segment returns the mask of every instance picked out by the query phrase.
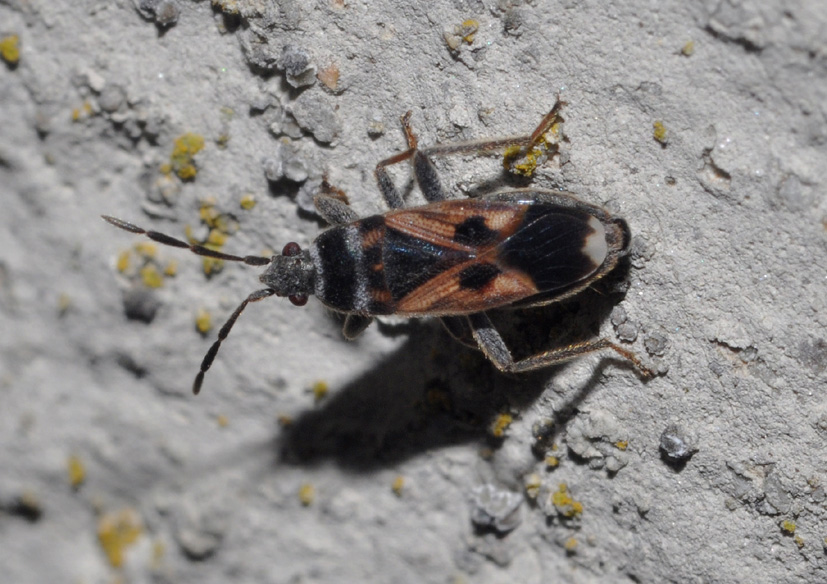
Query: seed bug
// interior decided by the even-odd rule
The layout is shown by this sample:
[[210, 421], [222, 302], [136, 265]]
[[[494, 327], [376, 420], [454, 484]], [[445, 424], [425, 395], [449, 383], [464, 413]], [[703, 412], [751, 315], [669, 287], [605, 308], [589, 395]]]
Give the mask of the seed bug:
[[[203, 360], [192, 389], [197, 395], [220, 347], [247, 304], [275, 295], [286, 298], [301, 307], [312, 294], [333, 311], [346, 314], [342, 333], [349, 341], [359, 336], [377, 316], [394, 314], [410, 317], [436, 316], [455, 339], [476, 346], [501, 372], [520, 373], [543, 368], [608, 348], [630, 362], [644, 378], [653, 375], [632, 352], [604, 338], [551, 349], [516, 362], [486, 311], [543, 306], [574, 296], [611, 271], [628, 251], [631, 233], [625, 220], [600, 207], [578, 200], [572, 194], [532, 188], [509, 189], [473, 198], [450, 199], [443, 189], [430, 157], [454, 154], [488, 153], [499, 150], [530, 152], [559, 119], [562, 103], [559, 99], [531, 135], [442, 145], [421, 149], [410, 124], [411, 111], [401, 118], [409, 148], [376, 164], [375, 177], [389, 211], [360, 219], [338, 190], [327, 185], [315, 199], [317, 211], [331, 225], [305, 251], [295, 242], [286, 243], [281, 254], [270, 257], [228, 255], [108, 216], [102, 218], [112, 225], [169, 246], [186, 248], [198, 255], [268, 268], [259, 277], [265, 287], [250, 294], [228, 318]], [[415, 180], [428, 204], [407, 209], [386, 167], [411, 160]]]

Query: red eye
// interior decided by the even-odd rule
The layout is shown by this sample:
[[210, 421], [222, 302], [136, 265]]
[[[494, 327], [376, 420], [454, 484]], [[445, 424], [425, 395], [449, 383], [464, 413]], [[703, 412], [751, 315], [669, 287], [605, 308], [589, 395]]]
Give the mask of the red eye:
[[282, 256], [289, 257], [297, 256], [302, 252], [301, 248], [298, 243], [292, 242], [288, 242], [284, 247], [282, 252]]
[[308, 295], [289, 295], [288, 298], [290, 302], [297, 306], [303, 306], [307, 303], [308, 299]]

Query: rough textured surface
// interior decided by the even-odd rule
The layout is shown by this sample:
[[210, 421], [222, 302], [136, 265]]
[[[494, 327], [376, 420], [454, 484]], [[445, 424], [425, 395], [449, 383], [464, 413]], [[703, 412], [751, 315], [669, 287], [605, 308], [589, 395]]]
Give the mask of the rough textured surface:
[[[522, 582], [824, 582], [827, 578], [827, 397], [827, 3], [820, 0], [626, 3], [469, 0], [406, 3], [389, 0], [38, 1], [2, 0], [0, 18], [0, 308], [0, 572], [6, 582]], [[322, 225], [294, 199], [326, 172], [361, 214], [381, 209], [372, 166], [405, 145], [397, 120], [408, 108], [422, 144], [530, 132], [559, 94], [566, 100], [563, 152], [537, 170], [533, 185], [570, 190], [627, 217], [635, 235], [628, 277], [545, 313], [510, 316], [532, 349], [598, 332], [626, 343], [662, 373], [646, 384], [616, 361], [593, 356], [522, 380], [499, 375], [477, 354], [456, 345], [433, 322], [381, 323], [352, 344], [341, 340], [340, 322], [313, 300], [301, 310], [277, 298], [249, 307], [220, 353], [197, 400], [188, 393], [192, 378], [220, 323], [257, 284], [256, 269], [230, 264], [207, 280], [202, 259], [172, 248], [149, 249], [97, 218], [104, 212], [180, 237], [208, 238], [233, 254], [311, 242]], [[474, 528], [473, 492], [488, 483], [499, 492], [527, 492], [519, 526], [504, 535]], [[438, 162], [444, 184], [458, 195], [500, 175], [498, 159], [458, 157]], [[670, 426], [693, 438], [691, 459], [667, 460], [659, 445]], [[399, 185], [409, 175], [394, 168]]]

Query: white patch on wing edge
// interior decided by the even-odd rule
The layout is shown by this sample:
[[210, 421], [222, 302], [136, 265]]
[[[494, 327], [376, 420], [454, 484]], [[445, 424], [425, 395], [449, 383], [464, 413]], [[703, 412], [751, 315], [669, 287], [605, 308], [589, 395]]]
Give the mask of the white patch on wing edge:
[[608, 244], [606, 240], [606, 232], [604, 226], [595, 216], [589, 217], [588, 225], [591, 227], [592, 231], [584, 240], [583, 246], [581, 252], [593, 262], [595, 269], [602, 265], [608, 254]]

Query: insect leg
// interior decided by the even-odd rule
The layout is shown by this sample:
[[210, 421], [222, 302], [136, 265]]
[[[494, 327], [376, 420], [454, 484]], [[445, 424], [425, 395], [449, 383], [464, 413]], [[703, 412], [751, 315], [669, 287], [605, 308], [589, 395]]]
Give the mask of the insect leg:
[[410, 158], [415, 152], [412, 148], [406, 151], [381, 161], [377, 165], [374, 173], [380, 190], [385, 201], [389, 208], [394, 209], [399, 209], [404, 208], [404, 200], [387, 172], [386, 167], [401, 162]]
[[408, 111], [401, 119], [409, 149], [414, 151], [413, 158], [414, 176], [425, 198], [429, 202], [436, 202], [445, 200], [447, 197], [442, 189], [438, 174], [431, 160], [422, 151], [418, 149], [418, 140], [412, 129], [410, 122], [412, 112]]
[[558, 98], [551, 110], [544, 116], [540, 123], [531, 134], [526, 135], [489, 139], [475, 140], [464, 142], [441, 144], [422, 149], [423, 153], [428, 156], [442, 156], [456, 154], [489, 154], [513, 146], [518, 146], [527, 151], [537, 144], [542, 138], [544, 134], [550, 130], [552, 126], [560, 120], [559, 112], [566, 103]]
[[150, 239], [159, 243], [170, 246], [189, 250], [198, 255], [224, 260], [241, 262], [253, 266], [263, 266], [271, 263], [271, 259], [258, 256], [237, 256], [213, 250], [198, 244], [191, 244], [182, 240], [155, 231], [147, 230], [117, 218], [105, 215], [101, 215], [103, 219], [114, 226], [132, 233], [145, 235]]
[[209, 370], [215, 358], [222, 343], [227, 337], [236, 321], [240, 315], [249, 303], [258, 301], [276, 294], [275, 290], [267, 288], [251, 293], [236, 309], [220, 330], [217, 339], [210, 348], [204, 358], [201, 365], [200, 370], [193, 383], [192, 390], [195, 395], [199, 394], [203, 381], [205, 373]]
[[640, 362], [638, 357], [633, 353], [607, 339], [600, 339], [575, 344], [542, 352], [516, 362], [501, 336], [485, 313], [469, 315], [470, 322], [473, 329], [473, 335], [479, 347], [490, 361], [501, 371], [511, 373], [518, 373], [536, 370], [565, 362], [578, 357], [606, 349], [611, 349], [633, 365], [642, 377], [647, 378], [651, 377], [655, 374]]
[[418, 148], [418, 141], [410, 124], [411, 111], [407, 111], [401, 119], [408, 146], [408, 150], [384, 160], [377, 164], [375, 173], [379, 187], [389, 207], [395, 209], [404, 207], [404, 201], [386, 171], [386, 167], [413, 158], [414, 172], [417, 183], [427, 201], [432, 202], [441, 201], [446, 199], [435, 168], [430, 160]]
[[338, 199], [325, 194], [319, 194], [314, 197], [314, 205], [319, 214], [331, 225], [344, 225], [355, 221], [359, 219], [358, 214], [344, 202]]
[[349, 202], [346, 193], [341, 189], [336, 187], [329, 182], [325, 172], [322, 182], [314, 199], [314, 205], [318, 213], [331, 225], [344, 225], [355, 221], [359, 218], [357, 213], [349, 207]]
[[373, 317], [359, 315], [357, 314], [347, 314], [343, 328], [343, 335], [348, 340], [354, 340], [374, 321]]
[[458, 342], [471, 348], [479, 348], [473, 336], [473, 330], [470, 324], [467, 316], [446, 316], [440, 318], [441, 323], [449, 334]]

